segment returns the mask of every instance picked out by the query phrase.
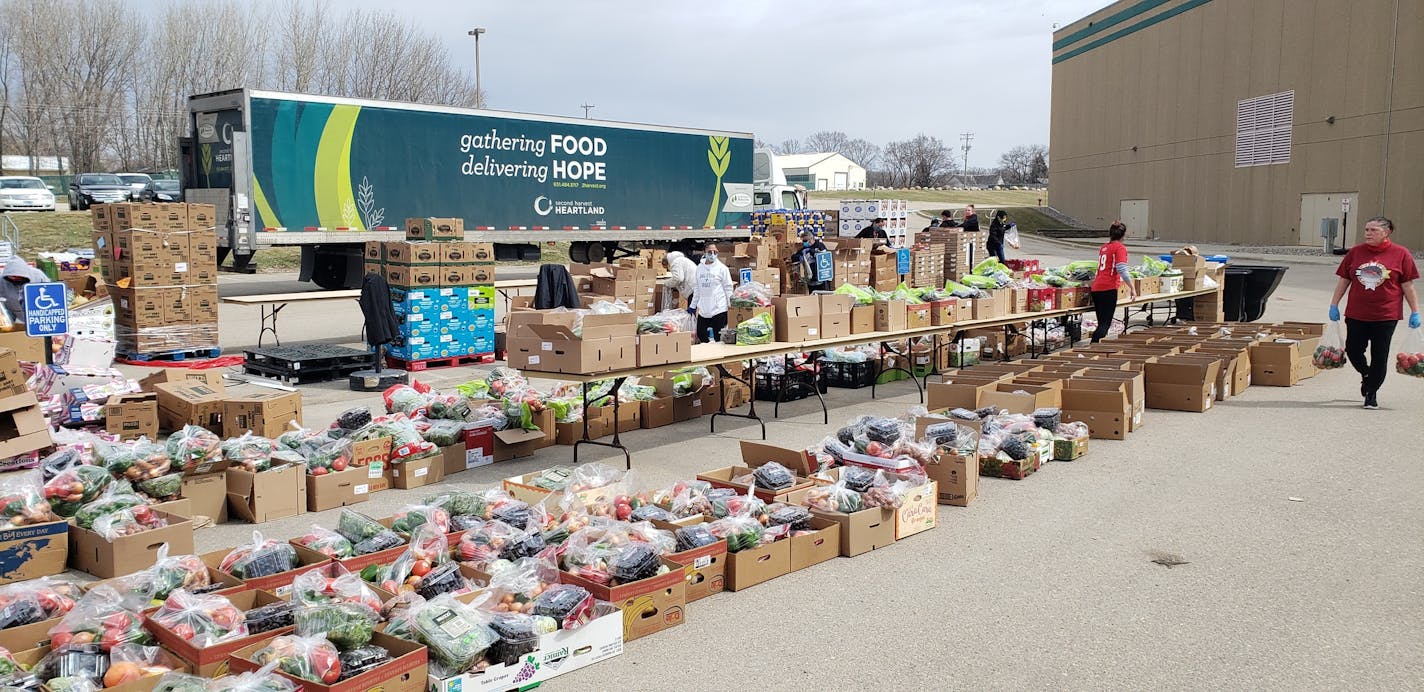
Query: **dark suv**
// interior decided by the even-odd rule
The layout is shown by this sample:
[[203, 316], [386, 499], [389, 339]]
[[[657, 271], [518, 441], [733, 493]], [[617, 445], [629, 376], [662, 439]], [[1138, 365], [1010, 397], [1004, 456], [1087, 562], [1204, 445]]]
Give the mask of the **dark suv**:
[[69, 207], [73, 211], [85, 211], [93, 204], [127, 202], [132, 188], [115, 174], [81, 173], [74, 178], [69, 187], [68, 196]]

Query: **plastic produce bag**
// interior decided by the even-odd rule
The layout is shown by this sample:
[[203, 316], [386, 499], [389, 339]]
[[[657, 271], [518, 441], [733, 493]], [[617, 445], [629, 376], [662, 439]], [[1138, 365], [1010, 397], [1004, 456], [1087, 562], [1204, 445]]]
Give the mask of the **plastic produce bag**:
[[272, 539], [265, 539], [260, 532], [254, 531], [252, 535], [252, 543], [237, 547], [226, 555], [221, 562], [219, 569], [242, 579], [252, 579], [282, 573], [296, 568], [298, 563], [295, 549], [288, 543]]
[[761, 313], [737, 325], [736, 330], [737, 345], [763, 345], [771, 343], [774, 337], [773, 321], [770, 313]]
[[221, 440], [218, 436], [205, 428], [193, 425], [186, 425], [169, 436], [166, 443], [166, 451], [173, 468], [186, 473], [198, 468], [202, 465], [219, 461], [222, 457]]
[[369, 643], [378, 620], [378, 612], [357, 603], [333, 602], [299, 606], [294, 613], [295, 635], [307, 637], [323, 635], [341, 651], [356, 649]]
[[4, 527], [21, 527], [54, 521], [59, 518], [53, 513], [50, 503], [45, 500], [44, 489], [41, 472], [36, 468], [28, 471], [5, 474], [0, 477], [0, 520]]
[[783, 505], [769, 511], [769, 526], [788, 526], [793, 530], [801, 530], [808, 531], [813, 529], [811, 522], [812, 516], [806, 507], [797, 505]]
[[398, 535], [375, 520], [361, 513], [344, 508], [338, 517], [337, 532], [352, 542], [354, 551], [358, 555], [374, 553], [403, 545], [405, 541]]
[[389, 573], [380, 586], [391, 593], [417, 590], [423, 579], [439, 566], [451, 562], [447, 535], [434, 526], [429, 524], [418, 527], [413, 535], [408, 548], [393, 562]]
[[295, 540], [296, 543], [336, 560], [349, 558], [355, 555], [352, 543], [345, 537], [335, 531], [313, 524], [308, 532]]
[[715, 543], [718, 539], [708, 528], [706, 523], [678, 528], [674, 533], [676, 540], [676, 552], [683, 552]]
[[691, 332], [696, 330], [696, 318], [685, 310], [675, 309], [660, 312], [650, 316], [637, 318], [637, 330], [639, 334], [670, 334], [680, 332]]
[[121, 537], [138, 534], [142, 532], [167, 526], [167, 521], [146, 505], [140, 505], [136, 507], [122, 509], [100, 516], [94, 520], [93, 531], [105, 539], [111, 542]]
[[414, 640], [410, 627], [410, 612], [416, 607], [425, 603], [426, 599], [414, 592], [404, 592], [395, 595], [392, 599], [383, 604], [380, 614], [381, 618], [386, 624], [385, 633], [403, 639]]
[[1424, 329], [1412, 329], [1407, 332], [1403, 341], [1401, 351], [1396, 354], [1396, 371], [1401, 374], [1413, 377], [1424, 378]]
[[90, 591], [48, 632], [52, 651], [71, 645], [98, 643], [106, 652], [119, 644], [129, 643], [149, 644], [153, 641], [151, 636], [143, 627], [142, 608], [147, 605], [147, 597], [124, 596], [110, 586], [101, 584]]
[[295, 635], [283, 635], [272, 639], [269, 644], [255, 653], [253, 659], [264, 666], [275, 663], [278, 670], [293, 677], [330, 685], [338, 681], [342, 675], [338, 649], [332, 642], [319, 635], [306, 637]]
[[855, 299], [857, 305], [869, 305], [873, 304], [875, 298], [874, 294], [867, 290], [845, 283], [835, 289], [834, 293], [838, 295], [848, 295]]
[[1317, 369], [1328, 370], [1344, 367], [1348, 361], [1344, 346], [1345, 340], [1340, 321], [1332, 321], [1326, 328], [1319, 344], [1313, 353], [1312, 362]]
[[1055, 429], [1061, 421], [1062, 413], [1060, 408], [1048, 407], [1035, 410], [1032, 415], [1035, 425], [1040, 428], [1051, 430]]
[[164, 674], [155, 684], [152, 692], [207, 692], [210, 679], [181, 672], [173, 671]]
[[445, 447], [464, 443], [464, 437], [465, 423], [460, 421], [446, 420], [434, 420], [422, 433], [424, 440], [439, 447]]
[[459, 602], [449, 595], [441, 595], [411, 609], [411, 630], [416, 641], [427, 646], [432, 659], [451, 670], [462, 672], [472, 669], [488, 648], [498, 640], [498, 635], [489, 627], [490, 617], [476, 609]]
[[794, 473], [778, 462], [771, 461], [756, 468], [753, 473], [754, 483], [757, 488], [770, 491], [779, 491], [793, 487], [796, 482]]
[[403, 538], [409, 539], [416, 529], [427, 524], [434, 526], [443, 534], [450, 532], [450, 521], [448, 512], [438, 507], [423, 505], [406, 505], [395, 512], [392, 518], [391, 530]]
[[346, 680], [366, 672], [392, 660], [390, 652], [381, 646], [368, 645], [353, 649], [342, 651], [339, 658], [342, 669], [340, 680]]
[[179, 588], [171, 594], [151, 617], [153, 621], [165, 627], [197, 648], [204, 648], [220, 642], [246, 637], [245, 613], [235, 607], [230, 600], [223, 596], [214, 594], [194, 595]]
[[96, 466], [76, 465], [60, 471], [44, 485], [44, 497], [50, 502], [52, 511], [60, 517], [73, 517], [84, 504], [96, 500], [110, 485], [114, 480], [106, 468]]
[[249, 609], [245, 614], [245, 621], [249, 634], [253, 635], [272, 631], [294, 625], [294, 613], [297, 606], [289, 600]]
[[293, 580], [291, 595], [291, 600], [301, 606], [319, 605], [330, 603], [348, 603], [362, 606], [373, 611], [379, 611], [381, 607], [380, 599], [372, 589], [364, 582], [359, 574], [352, 573], [339, 564], [334, 563], [319, 569], [302, 573]]
[[727, 540], [728, 552], [734, 553], [755, 548], [761, 545], [765, 530], [760, 522], [746, 515], [735, 515], [718, 519], [707, 525], [710, 532], [717, 538]]
[[760, 283], [754, 281], [742, 283], [734, 289], [729, 301], [730, 307], [749, 308], [768, 307], [772, 305], [772, 293], [768, 287]]
[[462, 535], [455, 551], [458, 560], [486, 572], [491, 562], [500, 559], [507, 545], [526, 532], [497, 520], [490, 520], [479, 528], [468, 531]]
[[142, 437], [131, 443], [102, 443], [96, 447], [96, 460], [102, 464], [117, 478], [127, 479], [132, 482], [155, 478], [169, 473], [172, 464], [165, 448]]
[[271, 674], [278, 668], [278, 662], [274, 660], [256, 671], [221, 677], [207, 681], [207, 692], [298, 692], [300, 685], [283, 677]]
[[268, 470], [272, 464], [272, 456], [277, 446], [275, 442], [267, 438], [255, 435], [250, 430], [239, 437], [227, 439], [221, 443], [220, 447], [223, 459], [249, 472], [255, 473]]
[[155, 503], [160, 503], [178, 499], [181, 495], [183, 475], [179, 473], [171, 473], [157, 478], [139, 481], [134, 484], [137, 490], [144, 494]]
[[83, 591], [78, 584], [63, 578], [53, 577], [42, 577], [37, 579], [14, 583], [0, 587], [0, 629], [32, 624], [68, 614], [75, 606]]
[[806, 501], [809, 507], [827, 512], [836, 512], [849, 514], [860, 511], [866, 507], [861, 493], [857, 492], [847, 485], [844, 478], [831, 485], [815, 487], [807, 491]]
[[556, 584], [547, 589], [533, 601], [531, 610], [534, 615], [552, 618], [558, 625], [560, 629], [574, 630], [592, 620], [594, 612], [594, 598], [587, 590], [576, 585]]

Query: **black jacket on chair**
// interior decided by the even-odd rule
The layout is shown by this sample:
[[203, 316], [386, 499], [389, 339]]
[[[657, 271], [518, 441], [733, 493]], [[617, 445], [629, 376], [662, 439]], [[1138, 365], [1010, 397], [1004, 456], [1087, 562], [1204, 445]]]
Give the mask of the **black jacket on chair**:
[[359, 302], [366, 326], [366, 340], [368, 345], [375, 346], [396, 341], [399, 336], [399, 325], [393, 309], [390, 289], [384, 277], [376, 273], [368, 273], [363, 279]]
[[562, 307], [570, 309], [580, 308], [580, 300], [574, 283], [566, 267], [558, 264], [545, 264], [540, 267], [533, 307], [540, 310]]

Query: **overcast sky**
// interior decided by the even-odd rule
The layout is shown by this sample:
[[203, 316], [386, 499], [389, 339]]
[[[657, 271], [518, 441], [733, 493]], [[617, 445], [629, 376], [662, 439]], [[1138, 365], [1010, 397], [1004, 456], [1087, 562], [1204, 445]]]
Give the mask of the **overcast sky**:
[[[1055, 24], [1062, 26], [1109, 4], [1109, 0], [897, 0], [893, 2], [844, 2], [720, 0], [713, 2], [634, 2], [611, 0], [541, 0], [465, 3], [431, 0], [403, 0], [398, 12], [446, 36], [457, 58], [473, 68], [473, 40], [464, 34], [474, 25], [488, 28], [480, 43], [482, 81], [492, 108], [551, 114], [582, 115], [580, 104], [593, 103], [592, 117], [750, 132], [769, 142], [802, 137], [819, 130], [840, 130], [880, 145], [923, 132], [958, 146], [960, 132], [975, 132], [970, 166], [993, 166], [1002, 152], [1017, 144], [1048, 143], [1051, 36]], [[332, 5], [391, 10], [390, 0], [345, 0]]]

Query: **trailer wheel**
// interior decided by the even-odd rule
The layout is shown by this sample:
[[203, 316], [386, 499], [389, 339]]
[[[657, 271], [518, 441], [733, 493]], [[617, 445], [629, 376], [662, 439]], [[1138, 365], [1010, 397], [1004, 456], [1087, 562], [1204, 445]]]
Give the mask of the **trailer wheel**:
[[576, 263], [585, 264], [589, 263], [589, 250], [588, 243], [579, 241], [581, 242], [571, 242], [569, 248], [569, 256], [572, 261]]
[[333, 253], [320, 253], [316, 254], [311, 281], [325, 290], [336, 290], [346, 288], [347, 261], [344, 256]]
[[598, 262], [612, 262], [612, 251], [615, 246], [606, 246], [602, 241], [590, 241], [587, 245], [587, 255], [591, 261]]

